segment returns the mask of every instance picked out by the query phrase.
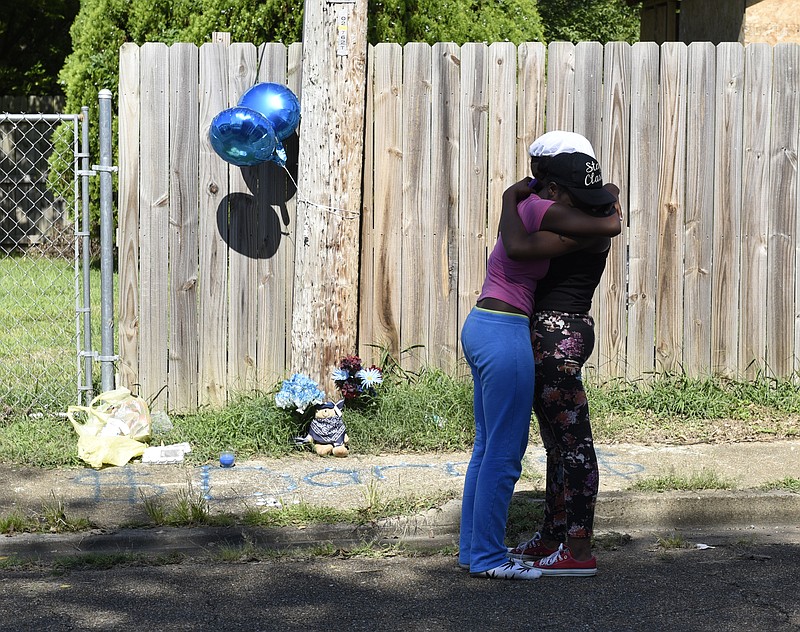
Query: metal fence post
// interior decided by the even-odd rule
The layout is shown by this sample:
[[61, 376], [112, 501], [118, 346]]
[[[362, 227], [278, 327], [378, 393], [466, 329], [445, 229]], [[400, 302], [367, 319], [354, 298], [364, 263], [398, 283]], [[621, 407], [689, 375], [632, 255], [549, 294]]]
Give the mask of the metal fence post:
[[82, 258], [83, 302], [80, 310], [83, 318], [83, 336], [81, 353], [83, 357], [83, 381], [79, 385], [79, 394], [84, 392], [85, 404], [88, 405], [93, 397], [93, 367], [94, 355], [92, 347], [91, 315], [90, 224], [89, 178], [92, 173], [89, 167], [89, 109], [86, 105], [81, 110], [82, 135], [80, 152], [81, 164], [79, 172], [81, 179], [81, 206], [82, 216], [80, 224], [80, 231], [76, 234], [81, 238]]
[[106, 88], [99, 92], [99, 129], [100, 165], [94, 168], [99, 172], [100, 196], [101, 278], [101, 353], [100, 357], [101, 367], [101, 384], [104, 392], [115, 388], [114, 361], [118, 358], [114, 353], [114, 331], [113, 296], [114, 290], [113, 267], [113, 233], [114, 221], [112, 203], [112, 172], [117, 169], [111, 165], [111, 141], [112, 137], [111, 106], [112, 92]]

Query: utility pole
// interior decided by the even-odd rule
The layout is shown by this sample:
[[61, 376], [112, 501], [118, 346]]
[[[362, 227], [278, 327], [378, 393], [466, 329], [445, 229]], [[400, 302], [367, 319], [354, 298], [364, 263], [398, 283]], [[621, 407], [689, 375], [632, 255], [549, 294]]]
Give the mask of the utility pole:
[[330, 374], [340, 358], [355, 351], [358, 319], [358, 286], [367, 55], [367, 0], [305, 0], [304, 12], [301, 107], [295, 245], [295, 270], [292, 330], [292, 371], [303, 372], [319, 382], [329, 399], [336, 398]]

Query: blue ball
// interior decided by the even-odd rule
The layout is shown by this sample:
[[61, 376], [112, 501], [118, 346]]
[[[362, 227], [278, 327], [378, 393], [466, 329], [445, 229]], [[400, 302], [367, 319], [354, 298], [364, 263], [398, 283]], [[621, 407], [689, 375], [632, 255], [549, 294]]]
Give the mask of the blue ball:
[[234, 107], [222, 111], [213, 120], [209, 129], [209, 139], [214, 150], [225, 161], [238, 166], [253, 166], [264, 162], [272, 158], [277, 146], [277, 140], [274, 128], [268, 119], [257, 111], [242, 107]]
[[242, 107], [246, 107], [257, 111], [263, 115], [272, 123], [278, 140], [282, 141], [291, 135], [298, 126], [300, 118], [300, 104], [297, 98], [289, 88], [281, 84], [264, 82], [255, 85], [246, 91], [240, 99], [238, 105]]

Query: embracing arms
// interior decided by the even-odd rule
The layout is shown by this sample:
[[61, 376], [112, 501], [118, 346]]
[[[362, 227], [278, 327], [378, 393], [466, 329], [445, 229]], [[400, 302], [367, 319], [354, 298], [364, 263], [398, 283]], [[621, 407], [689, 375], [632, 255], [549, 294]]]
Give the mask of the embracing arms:
[[[536, 232], [528, 233], [518, 213], [517, 204], [531, 194], [529, 184], [532, 178], [526, 178], [508, 187], [504, 193], [500, 224], [500, 233], [507, 255], [514, 260], [552, 258], [588, 247], [594, 243], [598, 237], [613, 237], [621, 232], [620, 218], [617, 212], [605, 217], [593, 216], [573, 207], [557, 202], [548, 210], [542, 223], [542, 230]], [[619, 190], [615, 185], [609, 184], [605, 187], [617, 196]]]

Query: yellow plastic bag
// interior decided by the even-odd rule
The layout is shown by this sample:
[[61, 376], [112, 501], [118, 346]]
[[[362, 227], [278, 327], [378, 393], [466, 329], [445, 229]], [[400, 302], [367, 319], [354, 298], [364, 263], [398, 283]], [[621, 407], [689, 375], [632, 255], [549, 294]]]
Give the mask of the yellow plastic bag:
[[[93, 399], [89, 406], [68, 406], [67, 415], [79, 436], [78, 443], [78, 456], [94, 468], [100, 468], [105, 463], [118, 466], [124, 465], [132, 459], [143, 454], [151, 432], [151, 420], [148, 406], [142, 398], [134, 396], [126, 387], [102, 393]], [[83, 422], [76, 420], [75, 413], [83, 413], [84, 418]]]

